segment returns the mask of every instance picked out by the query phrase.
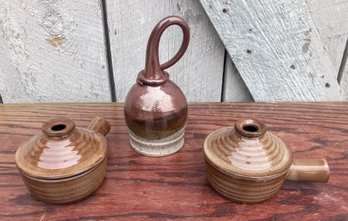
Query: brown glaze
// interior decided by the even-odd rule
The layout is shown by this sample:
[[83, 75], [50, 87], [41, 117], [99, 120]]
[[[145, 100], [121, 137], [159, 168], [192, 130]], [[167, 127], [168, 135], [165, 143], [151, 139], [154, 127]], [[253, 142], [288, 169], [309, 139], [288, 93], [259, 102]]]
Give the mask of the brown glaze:
[[[160, 85], [164, 83], [168, 80], [169, 76], [164, 70], [170, 67], [180, 60], [180, 59], [184, 54], [189, 44], [190, 36], [190, 32], [189, 27], [185, 20], [177, 16], [170, 16], [161, 20], [154, 28], [149, 38], [147, 46], [145, 66], [145, 70], [139, 73], [137, 81], [144, 84], [151, 85]], [[163, 33], [166, 29], [173, 25], [178, 25], [182, 29], [183, 33], [183, 41], [181, 46], [179, 50], [174, 57], [165, 63], [160, 66], [159, 59], [159, 53], [158, 55], [160, 39]]]
[[130, 117], [125, 113], [125, 118], [128, 128], [140, 137], [146, 138], [152, 140], [156, 140], [164, 138], [170, 136], [184, 127], [185, 127], [187, 119], [187, 107], [177, 112], [161, 113], [161, 117], [149, 119], [151, 116], [151, 112], [144, 113], [144, 115], [148, 115], [147, 119], [134, 119]]
[[207, 177], [211, 186], [218, 192], [225, 197], [232, 200], [237, 202], [248, 203], [255, 203], [263, 201], [271, 197], [278, 191], [286, 177], [286, 173], [279, 176], [276, 176], [271, 179], [266, 177], [267, 178], [257, 178], [249, 179], [224, 173], [219, 170], [206, 161], [206, 171]]
[[110, 131], [110, 125], [104, 119], [97, 117], [93, 120], [87, 129], [75, 127], [74, 121], [61, 117], [49, 120], [43, 124], [41, 133], [33, 137], [19, 147], [16, 153], [16, 163], [18, 168], [22, 175], [24, 180], [33, 196], [47, 202], [60, 203], [75, 201], [80, 199], [88, 195], [96, 189], [101, 183], [105, 173], [107, 148], [106, 140], [104, 136]]
[[328, 182], [329, 178], [329, 167], [327, 161], [324, 159], [295, 159], [293, 161], [288, 174], [287, 178], [288, 180], [297, 181], [306, 181], [325, 182], [323, 183]]
[[88, 126], [88, 130], [89, 129], [95, 132], [102, 134], [104, 136], [105, 136], [110, 132], [111, 126], [104, 118], [97, 116], [96, 118], [95, 116]]
[[[126, 98], [124, 112], [127, 125], [131, 133], [131, 140], [140, 140], [145, 139], [150, 143], [154, 140], [162, 140], [174, 135], [180, 131], [186, 126], [187, 116], [187, 102], [183, 93], [177, 85], [169, 79], [169, 74], [163, 70], [173, 65], [182, 57], [188, 46], [190, 34], [188, 24], [182, 18], [175, 16], [166, 17], [156, 25], [151, 34], [148, 42], [146, 56], [145, 69], [138, 74], [137, 82], [130, 90]], [[161, 36], [165, 29], [172, 25], [177, 25], [183, 30], [183, 42], [180, 49], [174, 57], [160, 66], [158, 52], [159, 44]], [[145, 141], [139, 141], [140, 145], [147, 145]], [[141, 147], [135, 148], [138, 152], [142, 153]], [[144, 148], [150, 148], [150, 145]], [[151, 154], [143, 153], [147, 155], [153, 155]], [[165, 155], [168, 153], [158, 154]]]
[[261, 121], [254, 119], [242, 119], [237, 121], [234, 127], [227, 127], [219, 129], [210, 134], [206, 139], [203, 147], [207, 171], [207, 177], [213, 188], [226, 197], [235, 201], [249, 203], [256, 203], [267, 199], [277, 192], [287, 177], [292, 180], [299, 180], [328, 182], [328, 166], [325, 159], [307, 161], [303, 160], [299, 160], [293, 161], [291, 151], [283, 141], [271, 133], [266, 131], [266, 127]]
[[57, 204], [69, 203], [78, 201], [88, 196], [98, 189], [98, 188], [102, 183], [104, 179], [106, 171], [106, 166], [107, 160], [105, 157], [102, 162], [93, 168], [87, 171], [72, 177], [51, 180], [51, 179], [44, 180], [42, 179], [38, 179], [24, 175], [22, 178], [27, 187], [31, 193], [33, 197], [34, 197], [45, 202]]

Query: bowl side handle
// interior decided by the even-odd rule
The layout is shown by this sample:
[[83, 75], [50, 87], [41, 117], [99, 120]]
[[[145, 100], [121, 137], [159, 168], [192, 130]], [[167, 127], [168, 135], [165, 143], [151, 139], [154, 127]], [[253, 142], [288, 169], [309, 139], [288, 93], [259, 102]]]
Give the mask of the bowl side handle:
[[109, 132], [111, 127], [110, 125], [104, 118], [96, 116], [91, 122], [88, 127], [88, 129], [98, 132], [103, 135], [106, 136]]
[[324, 182], [322, 183], [328, 182], [329, 178], [329, 167], [327, 161], [324, 159], [295, 159], [292, 164], [289, 170], [288, 177], [287, 175], [287, 180], [298, 181], [305, 181], [320, 182]]

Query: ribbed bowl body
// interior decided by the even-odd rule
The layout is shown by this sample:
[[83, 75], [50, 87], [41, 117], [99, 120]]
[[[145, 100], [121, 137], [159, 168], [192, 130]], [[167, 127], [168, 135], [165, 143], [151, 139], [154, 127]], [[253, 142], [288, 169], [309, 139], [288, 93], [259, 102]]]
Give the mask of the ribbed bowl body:
[[230, 175], [225, 174], [212, 166], [206, 161], [206, 171], [208, 180], [212, 187], [219, 193], [225, 197], [232, 200], [237, 202], [248, 203], [255, 203], [263, 201], [268, 199], [271, 197], [280, 189], [287, 174], [286, 173], [278, 177], [253, 179], [254, 180], [239, 177], [235, 177]]
[[53, 203], [66, 203], [76, 201], [89, 195], [97, 189], [101, 184], [105, 176], [107, 156], [107, 144], [105, 136], [110, 128], [109, 124], [103, 119], [98, 117], [94, 118], [88, 128], [77, 128], [72, 120], [62, 117], [57, 117], [49, 120], [42, 125], [42, 132], [34, 136], [24, 143], [17, 149], [15, 157], [17, 167], [22, 176], [24, 182], [33, 196], [43, 201]]
[[88, 196], [94, 192], [102, 183], [104, 179], [106, 170], [106, 157], [101, 163], [94, 168], [79, 175], [64, 179], [48, 180], [33, 178], [22, 174], [22, 178], [27, 187], [31, 193], [33, 197], [48, 203], [60, 204], [74, 202], [82, 199]]

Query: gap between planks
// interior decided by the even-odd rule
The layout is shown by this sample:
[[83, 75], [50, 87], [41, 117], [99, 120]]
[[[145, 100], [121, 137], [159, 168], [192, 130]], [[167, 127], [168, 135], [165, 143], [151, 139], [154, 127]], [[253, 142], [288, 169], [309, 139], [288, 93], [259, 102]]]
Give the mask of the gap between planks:
[[[341, 82], [344, 72], [345, 74], [345, 69], [348, 68], [348, 67], [346, 67], [347, 60], [348, 54], [348, 37], [346, 41], [346, 46], [344, 52], [343, 51], [342, 61], [340, 65], [337, 79], [339, 84], [341, 84]], [[348, 74], [348, 71], [346, 71], [346, 74]], [[347, 77], [346, 75], [345, 77]]]
[[106, 0], [101, 0], [101, 4], [102, 18], [103, 25], [105, 38], [105, 46], [106, 56], [108, 68], [108, 75], [111, 98], [112, 102], [116, 102], [117, 100], [115, 85], [115, 82], [113, 73], [113, 69], [112, 56], [110, 42], [110, 38], [109, 33], [110, 35], [108, 24], [107, 9]]

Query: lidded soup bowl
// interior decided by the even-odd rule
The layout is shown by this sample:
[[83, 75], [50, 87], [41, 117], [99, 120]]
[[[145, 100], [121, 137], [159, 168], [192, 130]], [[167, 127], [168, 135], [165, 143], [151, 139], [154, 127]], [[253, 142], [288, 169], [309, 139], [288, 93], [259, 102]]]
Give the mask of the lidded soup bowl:
[[71, 120], [67, 118], [60, 117], [49, 120], [43, 124], [41, 132], [22, 144], [17, 150], [15, 157], [17, 168], [22, 176], [23, 180], [33, 197], [45, 202], [54, 203], [67, 203], [77, 201], [86, 197], [95, 191], [102, 183], [105, 177], [107, 157], [107, 144], [105, 136], [110, 130], [110, 126], [108, 122], [102, 118], [98, 117], [94, 118], [87, 128], [83, 128], [75, 127], [75, 123]]
[[266, 200], [274, 195], [281, 187], [285, 179], [297, 181], [306, 181], [327, 182], [329, 178], [329, 168], [325, 159], [309, 159], [293, 160], [292, 152], [280, 138], [267, 131], [264, 123], [256, 119], [241, 119], [232, 127], [225, 127], [217, 130], [208, 135], [204, 142], [203, 147], [206, 169], [206, 174], [209, 182], [216, 191], [225, 197], [234, 201], [245, 203], [256, 203]]

